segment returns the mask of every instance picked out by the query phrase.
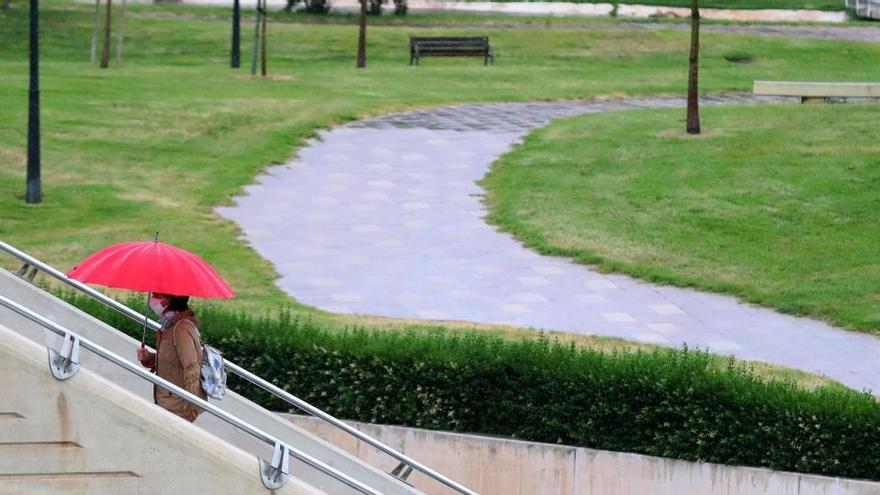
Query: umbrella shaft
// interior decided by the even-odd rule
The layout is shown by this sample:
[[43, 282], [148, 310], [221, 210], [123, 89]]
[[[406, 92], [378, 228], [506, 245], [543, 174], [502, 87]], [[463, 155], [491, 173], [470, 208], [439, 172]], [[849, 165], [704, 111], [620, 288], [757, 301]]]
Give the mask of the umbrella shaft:
[[145, 347], [145, 338], [147, 330], [148, 320], [149, 300], [151, 296], [151, 292], [148, 292], [146, 298], [145, 304], [144, 319], [144, 323], [142, 335], [141, 348]]

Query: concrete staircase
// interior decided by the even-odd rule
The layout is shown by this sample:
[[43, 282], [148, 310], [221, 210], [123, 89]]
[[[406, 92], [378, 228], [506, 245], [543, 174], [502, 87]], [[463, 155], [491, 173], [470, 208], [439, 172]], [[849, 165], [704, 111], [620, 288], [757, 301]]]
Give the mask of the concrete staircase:
[[[388, 474], [398, 463], [390, 457], [377, 469], [231, 391], [222, 401], [211, 401], [215, 405], [383, 494], [394, 495], [421, 495], [420, 491]], [[42, 431], [43, 435], [17, 437], [16, 428], [0, 428], [0, 442], [7, 442], [9, 446], [0, 446], [0, 452], [16, 451], [15, 457], [26, 452], [37, 464], [44, 455], [48, 463], [55, 456], [88, 458], [88, 445], [59, 433], [56, 419], [46, 419], [38, 412], [44, 409], [56, 415], [57, 403], [41, 400], [25, 395], [12, 402], [3, 392], [0, 402], [0, 424], [21, 425], [25, 432], [30, 422], [34, 431]], [[139, 342], [93, 318], [16, 275], [0, 269], [0, 293], [109, 350], [134, 362]], [[215, 441], [234, 446], [250, 455], [253, 467], [248, 476], [259, 486], [254, 490], [222, 493], [268, 493], [260, 482], [257, 458], [270, 459], [272, 454], [271, 447], [209, 414], [204, 414], [194, 423], [202, 433], [210, 433]], [[166, 422], [176, 418], [152, 404], [152, 385], [119, 367], [86, 351], [79, 353], [82, 370], [68, 382], [74, 382], [84, 370], [147, 402], [146, 409], [166, 416]], [[54, 381], [49, 371], [45, 347], [47, 343], [56, 349], [60, 348], [60, 339], [29, 320], [0, 305], [0, 325], [6, 326], [6, 332], [15, 334], [41, 349], [42, 358], [39, 373], [49, 380]], [[68, 473], [62, 479], [88, 486], [101, 483], [123, 487], [127, 484], [137, 486], [138, 463], [122, 463], [106, 469], [90, 471], [86, 469], [75, 471], [75, 481]], [[350, 495], [358, 492], [305, 463], [291, 459], [291, 476], [319, 491], [333, 495]], [[36, 475], [0, 469], [6, 475], [0, 475], [0, 493], [30, 493], [26, 490], [5, 492], [7, 484], [2, 476], [18, 476], [16, 483], [41, 484], [28, 477]], [[174, 488], [173, 493], [197, 493], [205, 490], [191, 491]], [[36, 409], [22, 410], [33, 401]], [[5, 460], [0, 460], [0, 467], [5, 467]], [[108, 442], [119, 443], [108, 436]], [[48, 476], [52, 471], [40, 470]], [[58, 382], [63, 389], [67, 382]]]
[[[0, 494], [67, 494], [105, 494], [190, 493], [237, 494], [266, 492], [259, 477], [258, 461], [255, 457], [164, 411], [83, 367], [74, 377], [63, 382], [55, 380], [48, 371], [47, 349], [0, 325], [0, 479]], [[275, 494], [317, 495], [321, 492], [297, 480], [291, 480]]]

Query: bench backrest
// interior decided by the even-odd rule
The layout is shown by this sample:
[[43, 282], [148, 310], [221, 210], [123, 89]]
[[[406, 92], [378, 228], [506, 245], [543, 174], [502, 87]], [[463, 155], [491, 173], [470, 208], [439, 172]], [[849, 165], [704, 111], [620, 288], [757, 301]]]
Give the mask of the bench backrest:
[[427, 38], [411, 37], [411, 50], [415, 50], [417, 46], [420, 52], [431, 51], [470, 51], [475, 50], [484, 51], [489, 48], [489, 41], [488, 37], [441, 37]]

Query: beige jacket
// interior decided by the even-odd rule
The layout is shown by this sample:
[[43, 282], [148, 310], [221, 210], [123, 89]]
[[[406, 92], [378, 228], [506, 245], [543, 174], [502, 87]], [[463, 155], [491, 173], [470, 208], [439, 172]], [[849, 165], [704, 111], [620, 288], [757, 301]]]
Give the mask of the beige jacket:
[[[202, 348], [195, 315], [189, 310], [178, 313], [165, 331], [157, 332], [156, 353], [150, 353], [142, 363], [144, 366], [152, 368], [157, 375], [201, 398], [207, 400], [207, 396], [200, 384], [200, 368], [202, 356]], [[159, 386], [154, 386], [154, 401], [158, 405], [188, 421], [193, 422], [204, 411]]]

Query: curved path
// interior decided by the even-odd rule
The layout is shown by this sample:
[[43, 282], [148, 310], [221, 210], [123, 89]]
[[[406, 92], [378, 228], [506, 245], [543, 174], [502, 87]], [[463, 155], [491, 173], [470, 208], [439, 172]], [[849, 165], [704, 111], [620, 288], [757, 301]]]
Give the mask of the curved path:
[[[566, 259], [538, 255], [483, 221], [482, 189], [475, 183], [485, 175], [491, 163], [529, 131], [561, 116], [641, 108], [684, 107], [681, 99], [648, 99], [607, 102], [589, 102], [467, 105], [398, 114], [367, 120], [323, 132], [287, 164], [271, 167], [234, 207], [218, 209], [220, 214], [238, 222], [252, 246], [274, 264], [281, 277], [276, 283], [297, 300], [329, 311], [405, 318], [499, 323], [614, 337], [673, 346], [684, 344], [823, 374], [853, 387], [880, 390], [880, 338], [843, 331], [814, 320], [793, 317], [738, 302], [735, 298], [649, 284], [626, 276], [602, 274]], [[732, 96], [704, 100], [704, 104], [756, 102], [753, 98]]]

